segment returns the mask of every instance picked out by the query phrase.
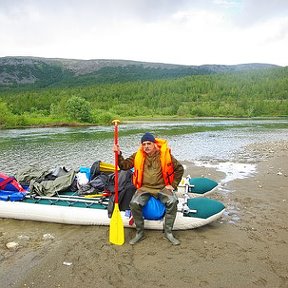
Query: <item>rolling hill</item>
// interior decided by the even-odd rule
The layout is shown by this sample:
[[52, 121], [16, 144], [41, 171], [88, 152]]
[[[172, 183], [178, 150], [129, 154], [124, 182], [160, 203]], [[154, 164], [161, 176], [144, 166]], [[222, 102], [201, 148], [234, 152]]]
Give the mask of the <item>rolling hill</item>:
[[258, 63], [234, 65], [208, 65], [194, 66], [144, 62], [125, 60], [114, 60], [104, 59], [86, 60], [51, 58], [25, 57], [0, 57], [0, 87], [18, 87], [30, 85], [39, 87], [60, 86], [69, 86], [88, 85], [100, 83], [114, 83], [143, 80], [175, 79], [186, 76], [195, 75], [204, 75], [244, 71], [273, 68], [280, 67], [272, 64], [258, 64]]

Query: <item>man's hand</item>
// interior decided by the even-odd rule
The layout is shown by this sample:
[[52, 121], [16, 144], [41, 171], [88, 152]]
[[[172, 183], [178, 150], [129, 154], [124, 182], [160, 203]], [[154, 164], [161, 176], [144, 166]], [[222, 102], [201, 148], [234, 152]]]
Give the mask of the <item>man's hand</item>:
[[119, 156], [120, 154], [120, 150], [121, 152], [120, 147], [121, 146], [114, 144], [112, 149], [114, 153], [117, 152], [118, 154]]

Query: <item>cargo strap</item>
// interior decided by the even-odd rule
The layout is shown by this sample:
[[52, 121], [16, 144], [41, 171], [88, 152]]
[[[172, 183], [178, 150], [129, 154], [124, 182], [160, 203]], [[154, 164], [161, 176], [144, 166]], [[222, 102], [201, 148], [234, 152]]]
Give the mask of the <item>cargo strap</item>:
[[5, 190], [5, 186], [14, 180], [14, 177], [9, 177], [7, 178], [1, 182], [0, 183], [0, 190]]

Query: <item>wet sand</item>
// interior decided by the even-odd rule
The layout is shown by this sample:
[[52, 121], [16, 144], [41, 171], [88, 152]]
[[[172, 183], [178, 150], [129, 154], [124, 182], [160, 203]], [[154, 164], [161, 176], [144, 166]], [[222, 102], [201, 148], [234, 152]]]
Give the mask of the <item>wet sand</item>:
[[[255, 163], [257, 172], [249, 177], [220, 184], [218, 188], [207, 197], [222, 201], [226, 207], [226, 211], [222, 218], [206, 226], [191, 230], [173, 232], [182, 245], [174, 247], [165, 240], [161, 231], [146, 231], [146, 239], [133, 246], [129, 245], [128, 241], [135, 233], [134, 229], [125, 229], [126, 243], [120, 247], [108, 243], [109, 227], [79, 226], [0, 219], [0, 287], [44, 287], [127, 287], [205, 287], [209, 288], [252, 287], [288, 287], [288, 221], [288, 142], [266, 143], [248, 146], [246, 151], [233, 160], [245, 163]], [[222, 172], [218, 172], [215, 168], [197, 167], [191, 163], [183, 163], [188, 166], [184, 174], [194, 177], [204, 176], [220, 182], [227, 176]], [[17, 247], [8, 249], [5, 245], [10, 242], [18, 243]]]

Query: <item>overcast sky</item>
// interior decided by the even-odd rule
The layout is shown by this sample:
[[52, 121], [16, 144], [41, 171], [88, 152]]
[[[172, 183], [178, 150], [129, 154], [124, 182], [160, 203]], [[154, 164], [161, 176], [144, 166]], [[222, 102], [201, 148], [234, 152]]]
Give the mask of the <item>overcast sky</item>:
[[54, 58], [91, 59], [120, 59], [190, 65], [217, 64], [266, 63], [288, 66], [288, 0], [79, 0], [0, 0], [0, 57], [9, 56], [34, 56]]

